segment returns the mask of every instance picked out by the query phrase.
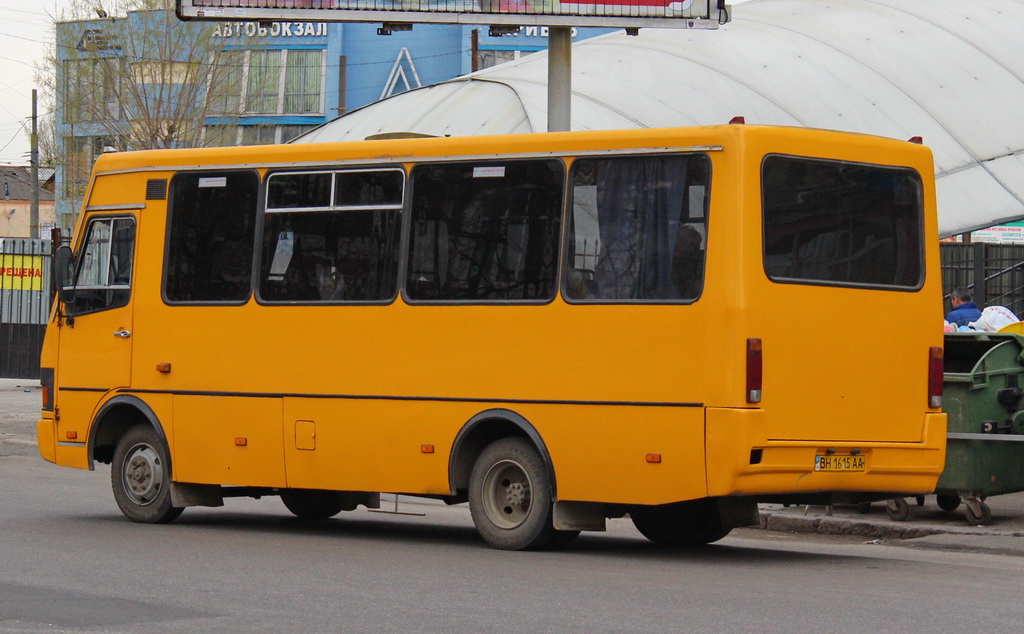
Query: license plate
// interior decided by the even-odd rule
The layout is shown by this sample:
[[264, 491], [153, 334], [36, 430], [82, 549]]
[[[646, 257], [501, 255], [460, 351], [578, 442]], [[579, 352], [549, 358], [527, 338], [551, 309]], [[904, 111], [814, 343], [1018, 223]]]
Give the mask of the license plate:
[[865, 470], [865, 456], [861, 455], [815, 455], [814, 471], [842, 472], [844, 471], [861, 472]]

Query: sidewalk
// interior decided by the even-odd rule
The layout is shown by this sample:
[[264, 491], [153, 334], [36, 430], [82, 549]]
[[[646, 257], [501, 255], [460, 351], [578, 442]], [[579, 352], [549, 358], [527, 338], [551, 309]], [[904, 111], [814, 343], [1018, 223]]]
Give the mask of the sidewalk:
[[[867, 514], [862, 514], [856, 506], [842, 505], [829, 508], [821, 506], [790, 506], [767, 504], [761, 505], [761, 524], [764, 529], [783, 532], [862, 536], [867, 540], [907, 540], [906, 545], [987, 552], [1011, 553], [1024, 556], [1024, 492], [988, 498], [987, 503], [992, 508], [992, 519], [986, 526], [972, 526], [966, 522], [963, 505], [951, 513], [937, 508], [934, 496], [927, 496], [923, 506], [918, 506], [913, 498], [907, 498], [911, 513], [906, 521], [899, 522], [889, 519], [884, 502], [874, 503]], [[9, 455], [38, 456], [35, 434], [41, 399], [39, 381], [0, 379], [0, 457]]]
[[38, 380], [6, 379], [0, 378], [0, 456], [9, 455], [39, 456], [36, 441], [36, 427], [41, 405], [41, 389]]

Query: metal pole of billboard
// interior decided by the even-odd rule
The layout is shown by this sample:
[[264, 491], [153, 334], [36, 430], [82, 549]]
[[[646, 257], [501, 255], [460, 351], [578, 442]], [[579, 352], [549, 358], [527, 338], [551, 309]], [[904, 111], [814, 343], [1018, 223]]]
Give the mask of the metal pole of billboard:
[[548, 132], [567, 131], [571, 130], [571, 57], [572, 31], [571, 27], [550, 27], [548, 31]]

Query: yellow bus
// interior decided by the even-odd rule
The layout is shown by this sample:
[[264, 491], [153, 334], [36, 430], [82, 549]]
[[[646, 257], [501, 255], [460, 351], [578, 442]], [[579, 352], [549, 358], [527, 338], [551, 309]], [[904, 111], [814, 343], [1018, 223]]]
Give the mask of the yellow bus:
[[712, 127], [418, 139], [103, 154], [96, 163], [71, 250], [57, 252], [59, 289], [42, 354], [44, 400], [37, 438], [45, 460], [79, 469], [110, 462], [114, 497], [126, 517], [139, 522], [167, 523], [191, 505], [220, 506], [226, 497], [278, 495], [298, 518], [325, 519], [360, 505], [375, 507], [382, 492], [467, 503], [482, 539], [500, 549], [530, 549], [559, 544], [627, 513], [646, 538], [669, 544], [708, 543], [757, 520], [758, 501], [864, 501], [932, 492], [944, 462], [946, 422], [941, 409], [942, 363], [941, 298], [932, 157], [922, 144], [828, 131], [733, 124]]

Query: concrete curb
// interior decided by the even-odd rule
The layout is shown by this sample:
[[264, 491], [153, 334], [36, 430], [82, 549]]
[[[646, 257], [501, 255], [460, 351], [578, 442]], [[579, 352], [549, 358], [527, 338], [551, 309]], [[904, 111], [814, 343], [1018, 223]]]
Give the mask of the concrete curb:
[[917, 524], [892, 521], [876, 521], [838, 517], [811, 515], [806, 516], [789, 513], [766, 512], [761, 511], [761, 528], [766, 530], [799, 533], [813, 533], [829, 535], [849, 535], [880, 539], [912, 539], [942, 534], [1012, 537], [1024, 537], [1024, 531], [1004, 531], [981, 527], [966, 526], [962, 527], [944, 526], [932, 524]]

